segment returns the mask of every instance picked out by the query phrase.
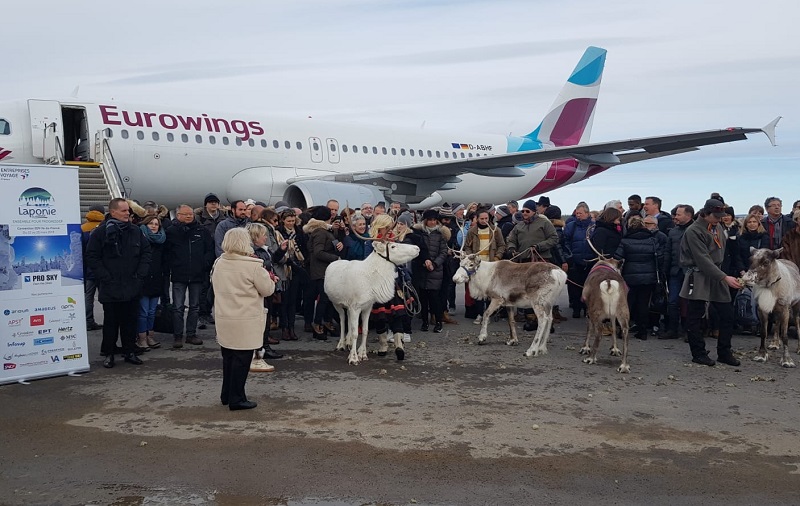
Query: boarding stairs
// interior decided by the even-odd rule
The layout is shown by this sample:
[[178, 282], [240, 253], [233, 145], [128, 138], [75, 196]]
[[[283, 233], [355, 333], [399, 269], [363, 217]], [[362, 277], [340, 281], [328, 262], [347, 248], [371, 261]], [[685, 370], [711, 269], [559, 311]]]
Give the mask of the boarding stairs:
[[105, 130], [100, 130], [95, 135], [93, 159], [89, 161], [65, 161], [63, 153], [63, 148], [57, 134], [51, 131], [46, 133], [45, 138], [46, 154], [45, 161], [49, 164], [57, 164], [78, 167], [80, 204], [81, 217], [85, 216], [91, 206], [98, 205], [107, 206], [111, 198], [126, 197], [126, 192], [107, 138]]

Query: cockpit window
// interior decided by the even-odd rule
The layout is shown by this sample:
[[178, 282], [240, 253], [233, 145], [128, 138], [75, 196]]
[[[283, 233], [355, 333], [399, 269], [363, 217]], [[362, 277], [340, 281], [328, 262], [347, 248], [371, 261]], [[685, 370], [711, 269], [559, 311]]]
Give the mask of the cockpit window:
[[9, 122], [7, 120], [0, 118], [0, 135], [10, 135], [11, 131], [11, 126]]

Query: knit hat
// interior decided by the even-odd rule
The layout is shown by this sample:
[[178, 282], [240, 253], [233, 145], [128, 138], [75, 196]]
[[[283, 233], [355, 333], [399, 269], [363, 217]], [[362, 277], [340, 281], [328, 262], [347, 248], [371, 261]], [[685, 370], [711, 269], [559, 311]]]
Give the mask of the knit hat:
[[99, 205], [92, 205], [88, 210], [89, 212], [94, 211], [99, 212], [103, 214], [105, 214], [105, 207], [102, 205], [97, 204]]
[[724, 211], [725, 211], [726, 214], [732, 216], [730, 217], [735, 218], [735, 214], [734, 209], [732, 206], [726, 206]]
[[440, 207], [439, 212], [439, 217], [445, 217], [450, 218], [454, 217], [454, 214], [452, 209], [450, 205], [446, 203]]
[[432, 209], [427, 209], [429, 210], [425, 210], [422, 217], [423, 221], [425, 220], [432, 219], [438, 220], [439, 216], [439, 214], [436, 210]]
[[451, 204], [452, 210], [452, 211], [454, 215], [461, 210], [465, 209], [465, 208], [464, 204], [463, 204], [455, 202]]
[[550, 200], [548, 197], [544, 196], [540, 196], [539, 200], [536, 203], [537, 206], [546, 206], [544, 207], [550, 206]]
[[536, 207], [537, 203], [532, 200], [528, 200], [523, 204], [523, 208], [528, 209], [535, 212], [536, 211]]
[[314, 219], [326, 222], [330, 220], [331, 216], [331, 211], [325, 206], [319, 206], [315, 208], [311, 214], [311, 217]]
[[215, 202], [220, 203], [220, 200], [216, 194], [212, 193], [209, 193], [205, 196], [203, 204], [204, 206], [208, 203], [211, 202]]
[[254, 199], [246, 199], [244, 202], [245, 205], [248, 206], [252, 205], [256, 205], [256, 203]]
[[719, 200], [715, 199], [708, 199], [705, 203], [703, 210], [706, 214], [711, 214], [717, 218], [723, 218], [726, 214], [723, 203]]
[[552, 220], [556, 219], [560, 219], [562, 215], [561, 209], [557, 206], [549, 206], [544, 212], [544, 216], [549, 219]]
[[496, 216], [499, 218], [503, 218], [509, 215], [510, 212], [507, 206], [503, 205], [496, 208]]
[[408, 227], [412, 226], [414, 222], [413, 217], [410, 212], [404, 212], [398, 216], [397, 221], [398, 223], [402, 223]]

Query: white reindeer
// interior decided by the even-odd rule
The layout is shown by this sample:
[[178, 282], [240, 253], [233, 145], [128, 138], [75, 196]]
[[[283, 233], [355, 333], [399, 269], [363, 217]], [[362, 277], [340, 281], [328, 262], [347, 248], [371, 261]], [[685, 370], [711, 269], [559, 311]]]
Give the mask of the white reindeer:
[[462, 255], [459, 268], [453, 277], [453, 281], [460, 284], [469, 281], [471, 295], [476, 298], [490, 298], [490, 303], [483, 316], [477, 344], [484, 344], [487, 336], [487, 325], [492, 314], [502, 305], [508, 308], [510, 335], [506, 345], [517, 345], [518, 341], [513, 316], [516, 307], [532, 307], [538, 319], [538, 325], [532, 345], [524, 354], [529, 357], [547, 353], [547, 345], [552, 323], [552, 308], [556, 299], [566, 283], [567, 275], [558, 267], [545, 262], [524, 263], [520, 264], [505, 260], [490, 262], [482, 262], [478, 254]]
[[[385, 303], [393, 298], [395, 291], [396, 266], [405, 264], [418, 256], [420, 252], [419, 247], [414, 245], [376, 240], [373, 244], [374, 250], [364, 261], [339, 260], [330, 264], [325, 272], [324, 288], [327, 295], [338, 312], [340, 319], [340, 338], [335, 350], [350, 349], [347, 363], [354, 365], [367, 360], [367, 341], [369, 316], [374, 303]], [[394, 338], [398, 361], [404, 359], [403, 341], [401, 337]], [[380, 346], [379, 353], [385, 354], [388, 348], [388, 338], [385, 333], [380, 335]], [[359, 326], [361, 330], [362, 340], [358, 347]], [[348, 326], [345, 334], [345, 320]]]

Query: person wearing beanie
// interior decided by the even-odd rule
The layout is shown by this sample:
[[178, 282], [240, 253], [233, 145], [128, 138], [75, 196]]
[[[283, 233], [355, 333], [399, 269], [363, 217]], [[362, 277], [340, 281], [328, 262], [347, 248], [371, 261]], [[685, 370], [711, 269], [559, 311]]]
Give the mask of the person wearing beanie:
[[465, 207], [464, 204], [463, 204], [455, 202], [451, 204], [452, 211], [454, 215], [457, 220], [463, 220], [464, 218]]
[[[440, 292], [441, 303], [443, 310], [443, 322], [449, 324], [459, 324], [450, 314], [455, 313], [455, 301], [456, 297], [455, 288], [455, 284], [452, 280], [452, 278], [458, 268], [459, 260], [449, 253], [445, 261], [442, 285]], [[459, 239], [458, 235], [459, 231], [452, 208], [449, 204], [445, 203], [439, 210], [439, 220], [443, 228], [449, 229], [450, 233], [450, 237], [447, 242], [448, 248], [459, 249]]]
[[244, 228], [250, 221], [249, 217], [250, 215], [247, 206], [243, 200], [236, 200], [231, 203], [230, 215], [225, 218], [217, 224], [214, 232], [215, 248], [215, 254], [218, 258], [223, 252], [221, 245], [226, 232], [231, 229], [239, 227]]
[[81, 237], [84, 279], [85, 311], [87, 331], [92, 331], [102, 329], [103, 325], [96, 323], [94, 316], [94, 303], [97, 290], [97, 284], [93, 273], [86, 263], [86, 248], [91, 232], [97, 228], [105, 219], [105, 207], [102, 205], [92, 205], [85, 216], [86, 222], [81, 225], [82, 234]]
[[558, 244], [558, 235], [550, 220], [536, 213], [536, 203], [529, 199], [523, 204], [522, 214], [523, 220], [515, 225], [508, 236], [507, 243], [508, 252], [510, 256], [516, 255], [518, 250], [522, 254], [517, 258], [517, 262], [527, 262], [544, 260], [551, 261], [553, 257], [551, 250]]
[[[220, 200], [215, 193], [209, 193], [204, 196], [203, 206], [193, 209], [195, 221], [201, 225], [209, 234], [212, 238], [216, 238], [216, 227], [226, 218], [220, 207]], [[200, 297], [200, 301], [198, 329], [206, 329], [207, 325], [215, 323], [212, 314], [214, 299], [213, 289], [210, 282], [210, 271], [203, 281]]]
[[541, 196], [537, 202], [536, 203], [536, 210], [539, 214], [543, 214], [550, 205], [550, 200], [549, 198], [545, 196]]
[[[506, 245], [499, 228], [492, 223], [490, 210], [485, 209], [480, 209], [477, 213], [475, 224], [469, 230], [465, 239], [464, 246], [464, 254], [477, 254], [481, 261], [490, 262], [501, 260], [506, 250]], [[486, 305], [486, 301], [475, 299], [472, 308], [472, 313], [476, 314], [474, 322], [476, 325], [480, 325], [483, 319], [483, 315]]]
[[414, 224], [414, 219], [410, 212], [406, 211], [398, 215], [397, 222], [402, 223], [410, 229]]

